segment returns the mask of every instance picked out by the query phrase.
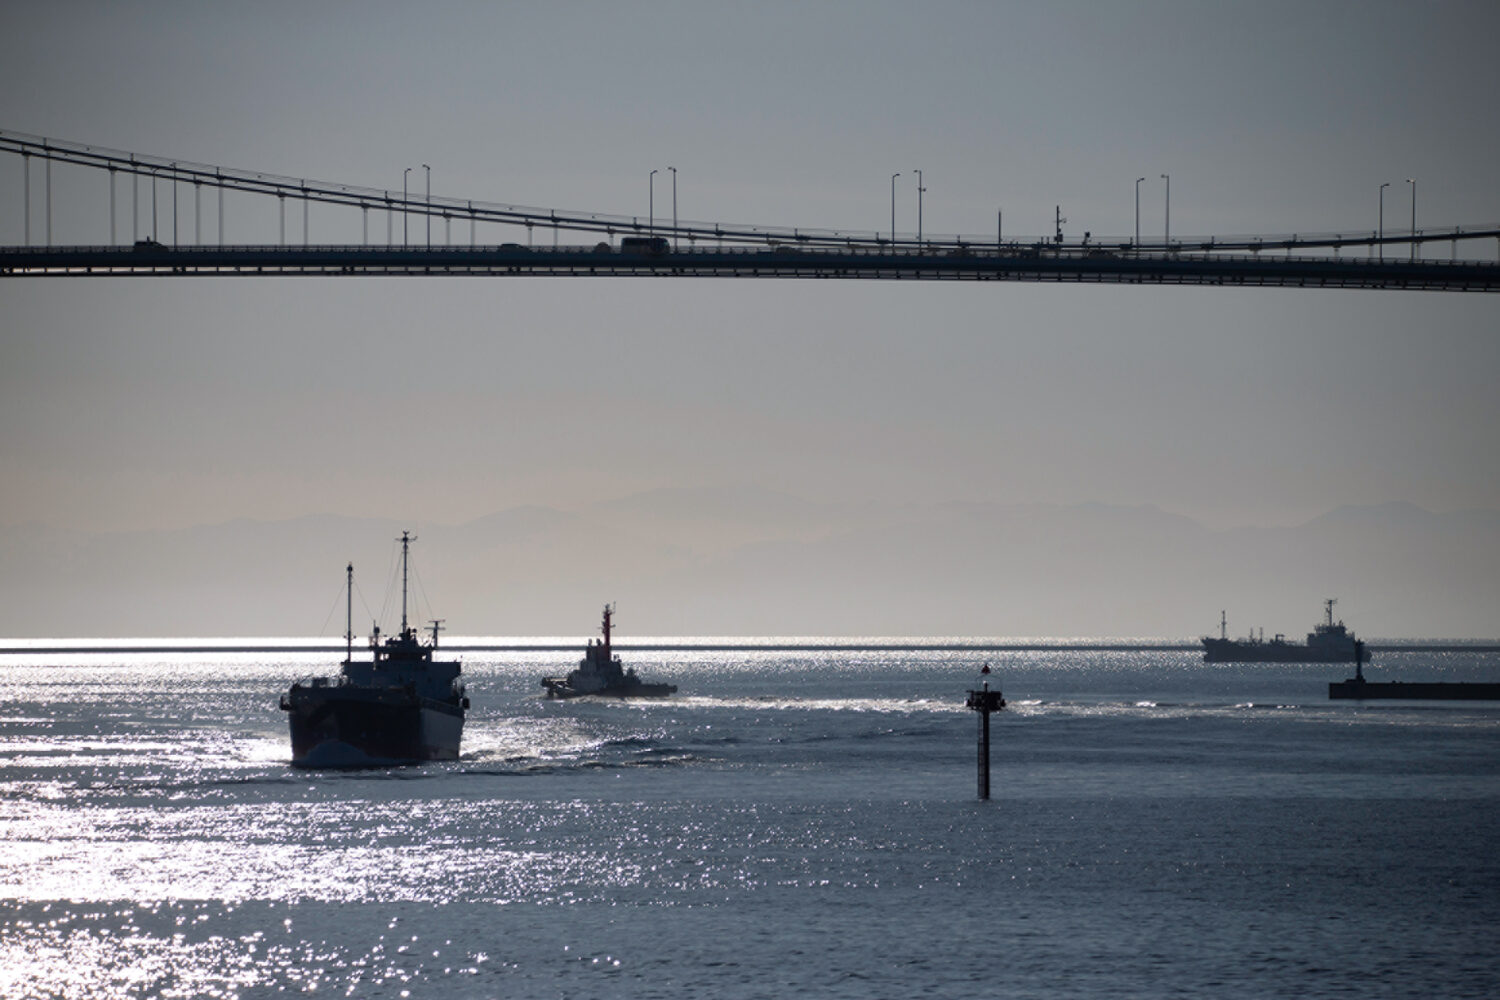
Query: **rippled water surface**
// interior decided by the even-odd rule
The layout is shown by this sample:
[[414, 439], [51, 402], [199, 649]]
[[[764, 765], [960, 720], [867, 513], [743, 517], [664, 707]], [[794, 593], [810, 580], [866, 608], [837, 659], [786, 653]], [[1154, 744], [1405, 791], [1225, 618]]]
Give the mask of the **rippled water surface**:
[[[0, 997], [165, 996], [553, 997], [557, 996], [726, 997], [1216, 996], [1492, 997], [1500, 993], [1500, 704], [1328, 702], [1325, 688], [1344, 668], [1202, 664], [1194, 653], [1057, 651], [987, 654], [1011, 706], [993, 720], [993, 801], [975, 800], [975, 716], [962, 707], [979, 661], [974, 653], [928, 650], [856, 652], [747, 650], [625, 654], [643, 675], [677, 682], [679, 696], [651, 703], [544, 702], [537, 679], [567, 666], [568, 654], [466, 654], [472, 704], [459, 762], [345, 773], [293, 771], [278, 695], [294, 678], [326, 669], [327, 659], [305, 654], [12, 654], [0, 657]], [[1495, 679], [1499, 655], [1398, 653], [1375, 665], [1413, 679]]]

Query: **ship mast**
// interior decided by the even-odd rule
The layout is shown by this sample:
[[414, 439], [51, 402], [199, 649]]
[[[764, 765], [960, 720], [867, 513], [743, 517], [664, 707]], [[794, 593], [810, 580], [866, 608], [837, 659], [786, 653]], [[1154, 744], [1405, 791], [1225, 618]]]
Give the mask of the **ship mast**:
[[402, 611], [401, 635], [406, 638], [410, 631], [408, 624], [407, 606], [409, 542], [415, 540], [415, 536], [410, 536], [409, 531], [404, 531], [401, 540], [402, 546]]
[[1325, 599], [1325, 626], [1331, 629], [1333, 625], [1333, 608], [1337, 599]]
[[346, 573], [346, 663], [352, 663], [352, 642], [353, 638], [352, 625], [352, 579], [353, 575], [352, 562], [347, 565]]
[[602, 630], [603, 636], [604, 657], [607, 661], [609, 657], [611, 645], [611, 621], [613, 610], [613, 606], [609, 604], [604, 605]]

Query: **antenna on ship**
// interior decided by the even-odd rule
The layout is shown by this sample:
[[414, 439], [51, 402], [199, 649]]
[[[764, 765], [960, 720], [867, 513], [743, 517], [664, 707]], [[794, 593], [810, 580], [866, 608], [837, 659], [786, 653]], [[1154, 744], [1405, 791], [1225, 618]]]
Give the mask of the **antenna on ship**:
[[1330, 628], [1333, 626], [1333, 608], [1337, 599], [1325, 599], [1325, 625]]

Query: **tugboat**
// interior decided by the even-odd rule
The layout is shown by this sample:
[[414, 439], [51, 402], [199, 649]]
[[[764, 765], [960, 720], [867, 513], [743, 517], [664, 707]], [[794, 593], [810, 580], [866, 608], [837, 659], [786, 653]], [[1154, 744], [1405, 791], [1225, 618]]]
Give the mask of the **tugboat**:
[[661, 697], [675, 693], [677, 689], [675, 685], [643, 682], [636, 674], [634, 668], [623, 669], [619, 657], [612, 654], [611, 637], [613, 606], [606, 603], [603, 610], [602, 641], [590, 640], [578, 667], [563, 677], [545, 677], [541, 682], [547, 693], [547, 697], [560, 699], [591, 695], [620, 698]]
[[407, 590], [409, 546], [414, 537], [402, 532], [402, 617], [400, 633], [381, 642], [379, 626], [372, 629], [370, 660], [355, 662], [352, 653], [352, 562], [347, 568], [347, 597], [346, 656], [338, 676], [300, 679], [281, 697], [280, 708], [288, 713], [294, 767], [368, 767], [458, 758], [465, 714], [469, 706], [457, 661], [434, 661], [441, 621], [431, 622], [431, 643], [423, 643], [407, 621]]
[[1306, 645], [1287, 641], [1284, 635], [1278, 634], [1269, 642], [1252, 636], [1244, 640], [1232, 640], [1227, 637], [1227, 620], [1221, 611], [1221, 636], [1202, 638], [1204, 662], [1348, 662], [1358, 656], [1357, 662], [1369, 662], [1369, 653], [1341, 621], [1334, 623], [1332, 611], [1337, 599], [1326, 599], [1325, 604], [1325, 620], [1308, 633]]

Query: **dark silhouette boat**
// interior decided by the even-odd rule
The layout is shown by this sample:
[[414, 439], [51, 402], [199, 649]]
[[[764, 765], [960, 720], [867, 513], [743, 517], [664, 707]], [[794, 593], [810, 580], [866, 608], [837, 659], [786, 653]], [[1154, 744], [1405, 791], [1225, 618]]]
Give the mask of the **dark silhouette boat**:
[[1204, 662], [1348, 662], [1354, 659], [1357, 647], [1363, 662], [1368, 662], [1369, 653], [1342, 621], [1334, 622], [1333, 609], [1336, 599], [1326, 599], [1325, 604], [1325, 620], [1308, 633], [1306, 644], [1290, 642], [1280, 633], [1268, 642], [1252, 635], [1243, 640], [1229, 639], [1227, 635], [1227, 619], [1221, 611], [1221, 633], [1219, 637], [1203, 637]]
[[409, 544], [414, 538], [402, 532], [402, 618], [400, 634], [381, 641], [378, 625], [372, 630], [370, 660], [356, 661], [352, 654], [352, 563], [347, 567], [348, 613], [346, 657], [337, 676], [299, 679], [281, 698], [280, 708], [288, 713], [294, 767], [363, 767], [458, 758], [468, 701], [461, 678], [460, 662], [435, 660], [440, 622], [432, 621], [430, 643], [423, 642], [407, 621], [407, 591]]
[[675, 693], [677, 689], [675, 685], [642, 681], [636, 674], [634, 668], [624, 668], [618, 656], [613, 655], [611, 641], [613, 606], [606, 604], [603, 611], [602, 641], [590, 640], [578, 667], [563, 677], [544, 677], [541, 682], [549, 698], [563, 699], [584, 696], [624, 698], [639, 698], [662, 697]]

